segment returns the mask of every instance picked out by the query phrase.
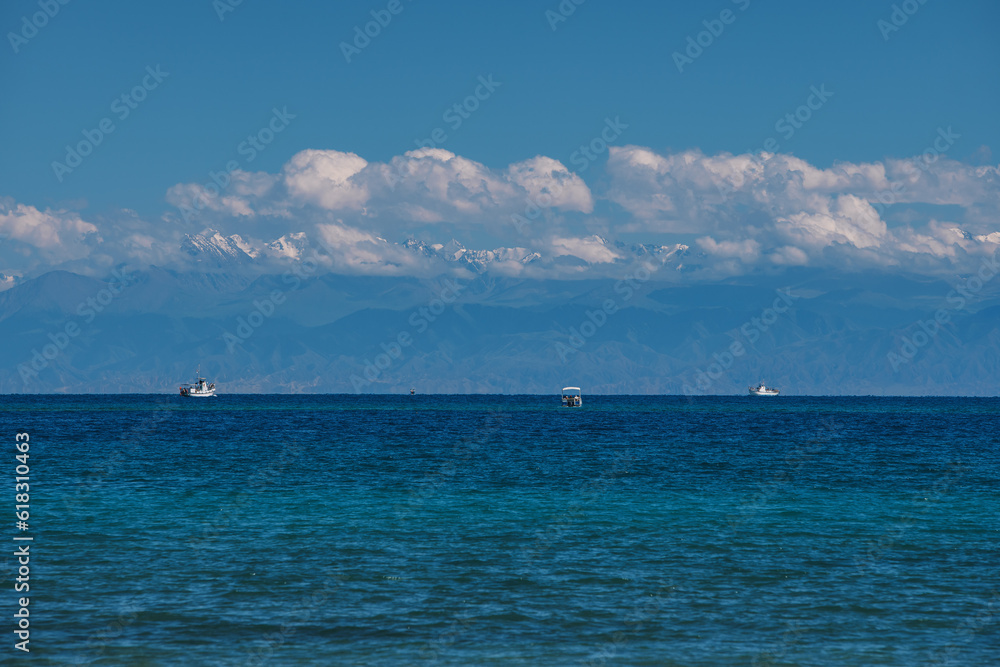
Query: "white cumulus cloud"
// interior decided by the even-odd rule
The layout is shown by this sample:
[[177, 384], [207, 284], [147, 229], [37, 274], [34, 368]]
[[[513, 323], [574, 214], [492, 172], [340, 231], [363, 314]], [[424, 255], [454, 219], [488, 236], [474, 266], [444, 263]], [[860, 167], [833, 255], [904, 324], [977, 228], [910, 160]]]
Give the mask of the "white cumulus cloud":
[[26, 253], [49, 262], [54, 263], [83, 258], [89, 255], [93, 246], [102, 240], [94, 224], [84, 221], [77, 212], [48, 209], [41, 211], [33, 206], [13, 202], [9, 199], [1, 199], [0, 204], [0, 234], [5, 242], [16, 241], [26, 245]]
[[620, 255], [607, 246], [604, 239], [595, 235], [583, 238], [552, 238], [550, 245], [552, 256], [574, 256], [587, 262], [596, 264], [613, 262], [621, 257]]
[[283, 173], [284, 182], [289, 194], [293, 200], [314, 204], [328, 210], [359, 209], [366, 203], [369, 193], [363, 182], [354, 178], [368, 166], [368, 162], [363, 158], [353, 153], [330, 150], [305, 150], [298, 153], [284, 166]]

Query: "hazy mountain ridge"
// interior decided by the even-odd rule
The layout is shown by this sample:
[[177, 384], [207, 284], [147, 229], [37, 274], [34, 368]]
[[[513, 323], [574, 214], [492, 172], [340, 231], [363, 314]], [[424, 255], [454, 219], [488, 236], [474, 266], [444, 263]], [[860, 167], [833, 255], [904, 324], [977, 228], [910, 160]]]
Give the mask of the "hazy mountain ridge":
[[[565, 384], [578, 384], [593, 393], [743, 393], [748, 383], [763, 379], [791, 394], [996, 394], [1000, 369], [1000, 287], [990, 282], [960, 309], [948, 304], [949, 283], [918, 278], [828, 275], [804, 270], [751, 282], [735, 279], [719, 285], [678, 285], [649, 280], [628, 293], [622, 281], [519, 280], [485, 273], [471, 280], [320, 275], [290, 286], [280, 275], [243, 276], [151, 269], [133, 274], [128, 285], [97, 311], [86, 304], [109, 283], [64, 272], [52, 272], [0, 294], [1, 392], [172, 392], [191, 377], [197, 364], [225, 391], [320, 392], [389, 391], [547, 393]], [[952, 319], [924, 341], [919, 334], [942, 308]], [[904, 339], [921, 343], [894, 368], [887, 355], [907, 352]], [[792, 295], [785, 313], [767, 311], [784, 305], [781, 292]], [[733, 344], [739, 342], [744, 352], [729, 359]], [[395, 349], [402, 333], [410, 344]]]

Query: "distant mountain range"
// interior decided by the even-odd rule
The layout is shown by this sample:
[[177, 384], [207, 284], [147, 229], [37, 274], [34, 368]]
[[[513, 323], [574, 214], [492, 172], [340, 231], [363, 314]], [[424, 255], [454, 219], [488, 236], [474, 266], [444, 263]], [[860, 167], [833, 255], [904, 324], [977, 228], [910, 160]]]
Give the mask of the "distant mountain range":
[[542, 256], [538, 253], [522, 248], [500, 248], [492, 250], [468, 250], [460, 243], [453, 239], [446, 244], [437, 244], [429, 245], [422, 241], [410, 239], [401, 245], [407, 249], [426, 257], [439, 259], [448, 262], [456, 262], [480, 273], [486, 271], [492, 263], [499, 261], [513, 261], [523, 264], [528, 264], [541, 260]]
[[216, 230], [209, 230], [200, 234], [192, 235], [185, 235], [181, 243], [181, 250], [197, 262], [202, 262], [209, 266], [225, 267], [248, 264], [258, 260], [269, 258], [299, 260], [310, 245], [304, 232], [288, 234], [268, 243], [257, 246], [237, 235], [224, 236]]
[[[314, 242], [303, 232], [289, 234], [269, 242], [251, 242], [236, 234], [225, 236], [215, 230], [208, 230], [200, 234], [184, 236], [180, 249], [199, 269], [212, 268], [229, 269], [280, 262], [304, 260], [312, 251], [324, 255], [328, 249], [321, 243]], [[375, 243], [408, 251], [415, 255], [438, 263], [441, 270], [457, 267], [468, 269], [476, 273], [484, 273], [497, 263], [514, 262], [523, 265], [558, 262], [560, 258], [548, 257], [531, 249], [520, 247], [507, 247], [484, 250], [468, 249], [455, 238], [444, 244], [431, 244], [411, 238], [399, 244], [375, 237]], [[624, 264], [645, 257], [665, 261], [672, 258], [676, 264], [690, 252], [687, 245], [628, 244], [621, 242], [613, 242], [596, 235], [583, 239], [593, 245], [606, 247], [622, 257]]]
[[57, 270], [22, 282], [0, 294], [0, 392], [175, 392], [179, 383], [191, 381], [196, 367], [219, 387], [219, 393], [254, 392], [438, 392], [554, 393], [564, 385], [580, 385], [586, 393], [746, 394], [747, 385], [763, 380], [789, 394], [997, 395], [1000, 375], [1000, 279], [978, 288], [957, 276], [951, 281], [872, 274], [831, 274], [801, 269], [707, 284], [686, 284], [680, 277], [689, 252], [683, 247], [611, 245], [623, 254], [656, 256], [665, 268], [653, 273], [623, 273], [620, 279], [542, 280], [495, 275], [489, 268], [495, 261], [539, 262], [548, 259], [521, 247], [472, 252], [456, 242], [437, 246], [409, 240], [400, 247], [471, 271], [463, 279], [452, 273], [433, 278], [262, 272], [263, 263], [299, 257], [311, 246], [304, 235], [292, 235], [255, 247], [234, 236], [210, 234], [185, 238], [184, 247], [195, 266], [184, 269], [153, 267], [99, 280]]

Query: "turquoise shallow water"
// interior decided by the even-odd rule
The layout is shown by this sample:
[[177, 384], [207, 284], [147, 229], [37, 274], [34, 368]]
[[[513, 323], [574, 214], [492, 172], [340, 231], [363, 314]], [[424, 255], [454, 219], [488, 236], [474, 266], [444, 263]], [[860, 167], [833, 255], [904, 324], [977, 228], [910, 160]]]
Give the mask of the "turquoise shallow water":
[[[992, 665], [1000, 663], [1000, 439], [996, 431], [1000, 399], [586, 397], [583, 409], [561, 409], [556, 396], [223, 396], [202, 401], [160, 396], [7, 396], [0, 410], [13, 483], [15, 431], [31, 434], [31, 660], [39, 664], [663, 665]], [[5, 556], [5, 608], [15, 611], [16, 558]], [[0, 647], [0, 660], [13, 659], [13, 620], [8, 614], [8, 646]]]

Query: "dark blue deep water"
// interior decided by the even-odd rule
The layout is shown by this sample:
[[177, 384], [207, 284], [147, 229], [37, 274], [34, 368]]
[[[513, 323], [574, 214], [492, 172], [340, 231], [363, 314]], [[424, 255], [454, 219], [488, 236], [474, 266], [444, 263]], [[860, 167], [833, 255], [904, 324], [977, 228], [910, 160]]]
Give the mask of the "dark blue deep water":
[[[924, 398], [586, 397], [583, 409], [561, 409], [556, 396], [221, 396], [213, 399], [133, 396], [1, 396], [3, 501], [8, 507], [0, 662], [26, 656], [33, 664], [240, 665], [1000, 665], [1000, 400]], [[30, 536], [30, 657], [14, 649], [17, 561], [13, 536]], [[30, 433], [30, 530], [15, 529], [15, 433]]]

